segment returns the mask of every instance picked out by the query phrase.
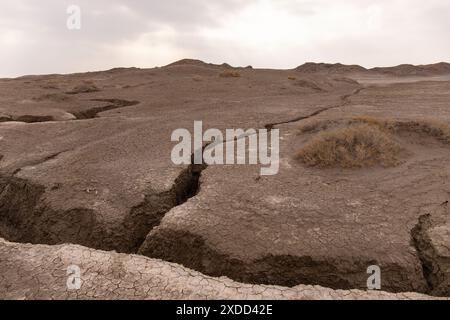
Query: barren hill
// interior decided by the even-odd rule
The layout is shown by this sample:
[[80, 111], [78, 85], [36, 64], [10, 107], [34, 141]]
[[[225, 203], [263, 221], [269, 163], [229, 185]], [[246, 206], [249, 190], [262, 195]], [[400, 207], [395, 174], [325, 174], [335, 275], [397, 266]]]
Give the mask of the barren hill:
[[297, 67], [295, 70], [302, 73], [309, 74], [313, 73], [332, 74], [382, 74], [401, 77], [406, 76], [422, 76], [445, 75], [450, 74], [450, 64], [445, 62], [426, 65], [418, 65], [404, 64], [392, 67], [379, 67], [368, 69], [358, 65], [345, 65], [338, 63], [334, 64], [322, 63], [315, 63], [309, 62]]
[[357, 72], [367, 72], [367, 69], [358, 65], [346, 65], [338, 63], [334, 64], [322, 63], [318, 63], [308, 62], [296, 68], [295, 70], [304, 73], [320, 73], [337, 74], [341, 74]]
[[422, 76], [441, 75], [446, 74], [450, 74], [450, 63], [441, 62], [441, 63], [432, 64], [428, 65], [419, 65], [417, 66], [406, 64], [401, 65], [393, 67], [375, 68], [371, 69], [371, 71], [396, 76], [416, 76], [414, 75]]

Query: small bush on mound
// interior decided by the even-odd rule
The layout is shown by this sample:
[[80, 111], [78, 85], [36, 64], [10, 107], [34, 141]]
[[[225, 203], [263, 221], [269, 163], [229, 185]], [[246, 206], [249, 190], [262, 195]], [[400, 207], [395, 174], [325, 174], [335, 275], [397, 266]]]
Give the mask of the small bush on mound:
[[240, 73], [238, 71], [234, 70], [225, 70], [220, 73], [220, 77], [228, 78], [233, 77], [235, 78], [240, 77]]
[[374, 126], [366, 124], [358, 124], [346, 128], [342, 128], [322, 133], [300, 150], [296, 157], [307, 166], [324, 168], [329, 167], [355, 168], [368, 167], [378, 165], [386, 167], [393, 166], [399, 163], [399, 155], [401, 148], [389, 134]]

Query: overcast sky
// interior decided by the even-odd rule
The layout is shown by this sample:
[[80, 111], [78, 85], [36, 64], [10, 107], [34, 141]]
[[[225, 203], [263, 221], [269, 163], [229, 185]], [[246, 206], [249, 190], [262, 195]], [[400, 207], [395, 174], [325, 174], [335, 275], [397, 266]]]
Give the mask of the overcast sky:
[[[275, 68], [293, 68], [307, 61], [358, 64], [368, 67], [396, 65], [402, 63], [424, 64], [450, 60], [450, 0], [222, 0], [41, 0], [2, 0], [0, 4], [0, 76], [15, 76], [27, 74], [60, 73], [108, 69], [114, 67], [146, 67], [161, 66], [182, 58], [195, 58], [214, 63], [226, 62], [235, 65]], [[67, 9], [71, 4], [81, 8], [81, 30], [71, 30], [67, 29]]]

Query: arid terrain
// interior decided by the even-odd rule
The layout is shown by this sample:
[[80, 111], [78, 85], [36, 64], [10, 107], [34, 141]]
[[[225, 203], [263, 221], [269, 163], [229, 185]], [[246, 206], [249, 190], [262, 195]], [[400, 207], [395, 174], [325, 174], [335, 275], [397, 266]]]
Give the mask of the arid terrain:
[[[13, 79], [0, 79], [0, 299], [430, 299], [450, 297], [450, 94], [450, 63], [421, 66], [403, 65], [397, 67], [368, 69], [358, 66], [308, 63], [291, 70], [274, 70], [211, 64], [185, 59], [164, 67], [148, 69], [120, 68], [107, 71], [65, 75], [26, 76]], [[280, 170], [276, 176], [260, 176], [260, 165], [175, 165], [171, 160], [171, 133], [180, 127], [193, 131], [194, 121], [203, 121], [203, 128], [280, 129]], [[367, 267], [377, 265], [381, 270], [381, 291], [367, 291]], [[76, 291], [67, 287], [67, 268], [72, 265], [80, 266], [82, 286]]]

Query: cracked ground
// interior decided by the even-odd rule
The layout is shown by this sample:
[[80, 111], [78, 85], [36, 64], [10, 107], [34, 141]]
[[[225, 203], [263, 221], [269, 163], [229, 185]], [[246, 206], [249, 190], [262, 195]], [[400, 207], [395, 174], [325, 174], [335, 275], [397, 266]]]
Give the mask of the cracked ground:
[[[412, 77], [380, 74], [303, 72], [299, 70], [263, 70], [236, 68], [239, 77], [222, 77], [225, 66], [185, 60], [165, 67], [150, 69], [123, 69], [68, 75], [30, 76], [0, 81], [0, 298], [19, 299], [402, 299], [424, 299], [450, 296], [450, 227], [448, 203], [450, 196], [450, 144], [427, 133], [401, 130], [394, 137], [405, 152], [397, 166], [348, 169], [307, 167], [295, 159], [295, 153], [320, 134], [320, 129], [299, 134], [300, 126], [313, 120], [337, 126], [356, 117], [376, 117], [404, 123], [429, 118], [448, 123], [450, 119], [450, 75]], [[204, 128], [280, 129], [280, 171], [276, 176], [259, 177], [260, 166], [175, 166], [169, 157], [174, 144], [170, 139], [173, 131], [182, 127], [192, 131], [194, 122], [202, 119]], [[367, 291], [367, 267], [377, 265], [381, 267], [382, 291]], [[71, 265], [80, 266], [82, 283], [81, 290], [68, 290], [66, 269]]]

